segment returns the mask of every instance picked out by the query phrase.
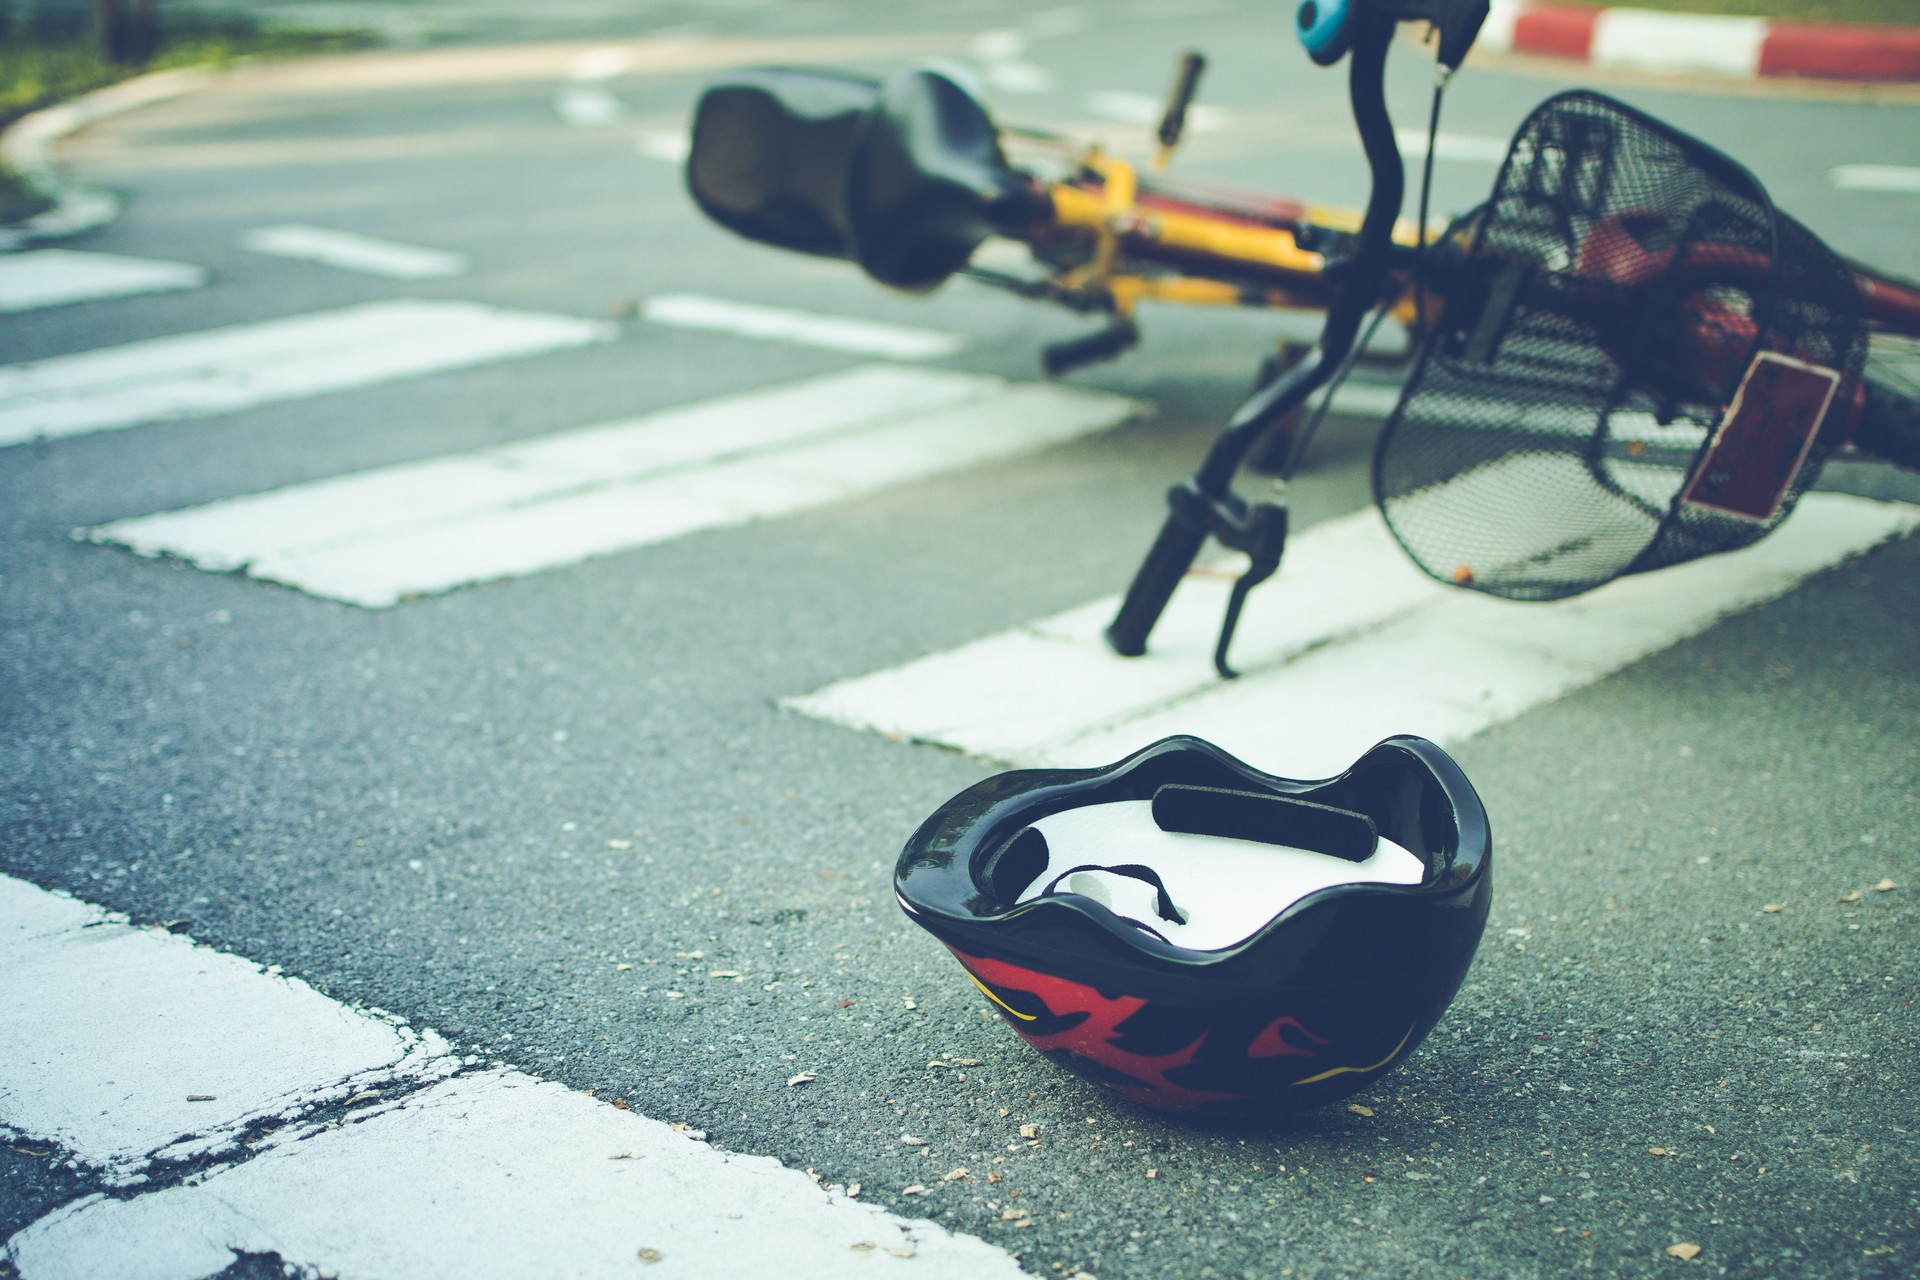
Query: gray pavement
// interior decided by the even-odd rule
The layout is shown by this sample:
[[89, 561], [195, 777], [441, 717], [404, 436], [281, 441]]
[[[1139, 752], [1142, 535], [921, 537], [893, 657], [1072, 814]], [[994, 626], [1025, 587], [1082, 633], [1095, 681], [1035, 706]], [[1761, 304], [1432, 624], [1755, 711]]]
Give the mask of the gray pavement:
[[[891, 858], [922, 815], [996, 765], [789, 715], [775, 700], [936, 651], [1118, 588], [1147, 542], [1166, 483], [1184, 474], [1247, 384], [1269, 328], [1261, 317], [1152, 313], [1142, 350], [1073, 381], [1150, 399], [1156, 412], [1103, 438], [822, 508], [376, 612], [72, 540], [74, 528], [626, 416], [855, 364], [815, 350], [622, 321], [609, 345], [0, 453], [0, 870], [172, 928], [447, 1035], [458, 1047], [678, 1122], [1013, 1250], [1032, 1273], [1119, 1276], [1639, 1277], [1676, 1267], [1730, 1276], [1905, 1277], [1920, 1246], [1915, 830], [1920, 830], [1920, 546], [1896, 543], [1458, 748], [1494, 819], [1498, 888], [1486, 942], [1446, 1020], [1414, 1057], [1353, 1101], [1268, 1127], [1178, 1124], [1103, 1097], [1022, 1046], [890, 899]], [[129, 194], [127, 215], [75, 247], [203, 264], [207, 289], [0, 316], [8, 363], [405, 294], [607, 318], [648, 294], [689, 291], [960, 331], [972, 341], [950, 366], [1027, 380], [1038, 345], [1084, 323], [959, 286], [928, 299], [892, 298], [849, 272], [744, 246], [698, 220], [672, 167], [636, 155], [632, 131], [680, 122], [704, 72], [669, 68], [610, 81], [627, 116], [599, 130], [561, 122], [547, 73], [327, 81], [267, 66], [89, 131], [67, 148], [76, 174]], [[1338, 85], [1291, 47], [1282, 5], [1122, 5], [1111, 19], [1030, 42], [1054, 89], [997, 102], [1006, 117], [1072, 122], [1092, 89], [1159, 90], [1179, 47], [1215, 55], [1206, 95], [1237, 120], [1187, 153], [1195, 171], [1350, 202], [1363, 188]], [[1613, 90], [1740, 155], [1788, 208], [1846, 252], [1920, 276], [1919, 198], [1835, 190], [1824, 175], [1837, 162], [1920, 166], [1920, 105], [1894, 94], [1748, 94], [1627, 80]], [[804, 56], [877, 67], [909, 55], [836, 54], [830, 39], [894, 34], [948, 57], [1030, 11], [989, 5], [850, 7], [711, 7], [717, 36], [830, 36]], [[298, 220], [468, 253], [468, 276], [405, 286], [241, 252], [246, 227]], [[100, 1185], [38, 1144], [0, 1144], [0, 1239]], [[1364, 506], [1370, 422], [1333, 422], [1294, 498], [1308, 524]], [[1537, 68], [1485, 66], [1457, 80], [1444, 127], [1499, 136], [1553, 86]], [[478, 38], [606, 38], [689, 21], [686, 6], [578, 6], [522, 27], [511, 5]], [[1461, 208], [1491, 181], [1491, 167], [1441, 165], [1437, 204]], [[1428, 73], [1403, 57], [1393, 84], [1401, 124], [1422, 119]], [[253, 1255], [223, 1276], [279, 1275], [280, 1258]], [[938, 1180], [1001, 1158], [1002, 1182]], [[1007, 1151], [1022, 1123], [1047, 1136]], [[1015, 1189], [1028, 1227], [1002, 1217]]]

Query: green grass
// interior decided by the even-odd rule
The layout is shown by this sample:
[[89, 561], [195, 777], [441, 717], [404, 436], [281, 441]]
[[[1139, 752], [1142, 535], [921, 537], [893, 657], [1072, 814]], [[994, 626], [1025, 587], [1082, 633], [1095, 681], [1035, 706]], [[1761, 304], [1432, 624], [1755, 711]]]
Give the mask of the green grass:
[[79, 33], [45, 36], [30, 31], [22, 38], [9, 37], [0, 47], [0, 127], [27, 113], [144, 72], [196, 65], [221, 65], [242, 57], [279, 56], [323, 52], [364, 46], [369, 40], [358, 32], [257, 29], [235, 21], [200, 23], [162, 31], [154, 57], [145, 66], [122, 66], [106, 61], [90, 39]]
[[[241, 58], [289, 56], [361, 48], [372, 42], [366, 34], [354, 31], [262, 28], [244, 17], [196, 17], [174, 20], [159, 32], [153, 57], [142, 66], [117, 65], [105, 59], [88, 31], [69, 25], [63, 29], [37, 29], [17, 18], [8, 23], [5, 4], [0, 4], [0, 130], [26, 114], [146, 72], [192, 66], [219, 66]], [[19, 175], [0, 163], [0, 227], [49, 208], [50, 201]]]

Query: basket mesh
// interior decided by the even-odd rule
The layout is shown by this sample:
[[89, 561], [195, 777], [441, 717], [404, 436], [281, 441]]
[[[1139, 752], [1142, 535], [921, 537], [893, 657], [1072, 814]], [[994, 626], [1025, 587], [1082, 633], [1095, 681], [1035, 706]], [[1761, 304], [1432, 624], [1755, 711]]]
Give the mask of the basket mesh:
[[1435, 270], [1444, 313], [1378, 443], [1374, 471], [1375, 495], [1391, 529], [1416, 562], [1435, 577], [1512, 599], [1544, 600], [1581, 592], [1620, 576], [1747, 545], [1780, 523], [1843, 432], [1845, 413], [1832, 412], [1772, 519], [1746, 520], [1682, 501], [1682, 493], [1757, 351], [1777, 351], [1843, 374], [1837, 405], [1847, 403], [1865, 356], [1865, 335], [1852, 275], [1813, 235], [1775, 210], [1758, 182], [1724, 155], [1600, 94], [1576, 92], [1549, 99], [1518, 130], [1489, 203], [1477, 215], [1464, 256]]

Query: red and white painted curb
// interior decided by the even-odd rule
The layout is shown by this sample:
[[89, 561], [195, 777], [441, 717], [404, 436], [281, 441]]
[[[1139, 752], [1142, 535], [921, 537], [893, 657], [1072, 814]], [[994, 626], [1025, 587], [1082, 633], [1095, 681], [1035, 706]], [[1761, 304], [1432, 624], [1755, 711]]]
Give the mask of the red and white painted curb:
[[1492, 0], [1490, 14], [1477, 43], [1483, 49], [1571, 58], [1599, 66], [1675, 72], [1698, 72], [1750, 78], [1791, 76], [1860, 81], [1920, 81], [1920, 26], [1846, 25], [1675, 13], [1522, 0]]

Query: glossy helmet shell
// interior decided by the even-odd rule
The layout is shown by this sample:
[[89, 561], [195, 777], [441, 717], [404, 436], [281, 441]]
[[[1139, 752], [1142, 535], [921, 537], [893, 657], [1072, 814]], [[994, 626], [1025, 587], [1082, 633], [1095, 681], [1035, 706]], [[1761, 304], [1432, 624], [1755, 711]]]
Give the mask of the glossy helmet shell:
[[[1102, 769], [1013, 771], [986, 779], [939, 807], [910, 838], [896, 865], [895, 892], [906, 914], [944, 943], [1006, 1021], [1040, 1052], [1117, 1094], [1154, 1109], [1221, 1116], [1275, 1116], [1326, 1103], [1354, 1092], [1406, 1057], [1435, 1025], [1463, 979], [1483, 931], [1491, 900], [1491, 845], [1485, 810], [1462, 771], [1437, 745], [1410, 735], [1383, 740], [1336, 778], [1309, 782], [1264, 775], [1201, 739], [1177, 735]], [[1091, 898], [1069, 893], [1017, 901], [1036, 869], [1018, 864], [1016, 836], [1036, 821], [1071, 808], [1150, 798], [1170, 783], [1288, 797], [1361, 814], [1425, 865], [1418, 884], [1343, 883], [1302, 896], [1244, 941], [1217, 951], [1193, 951], [1143, 932]]]

